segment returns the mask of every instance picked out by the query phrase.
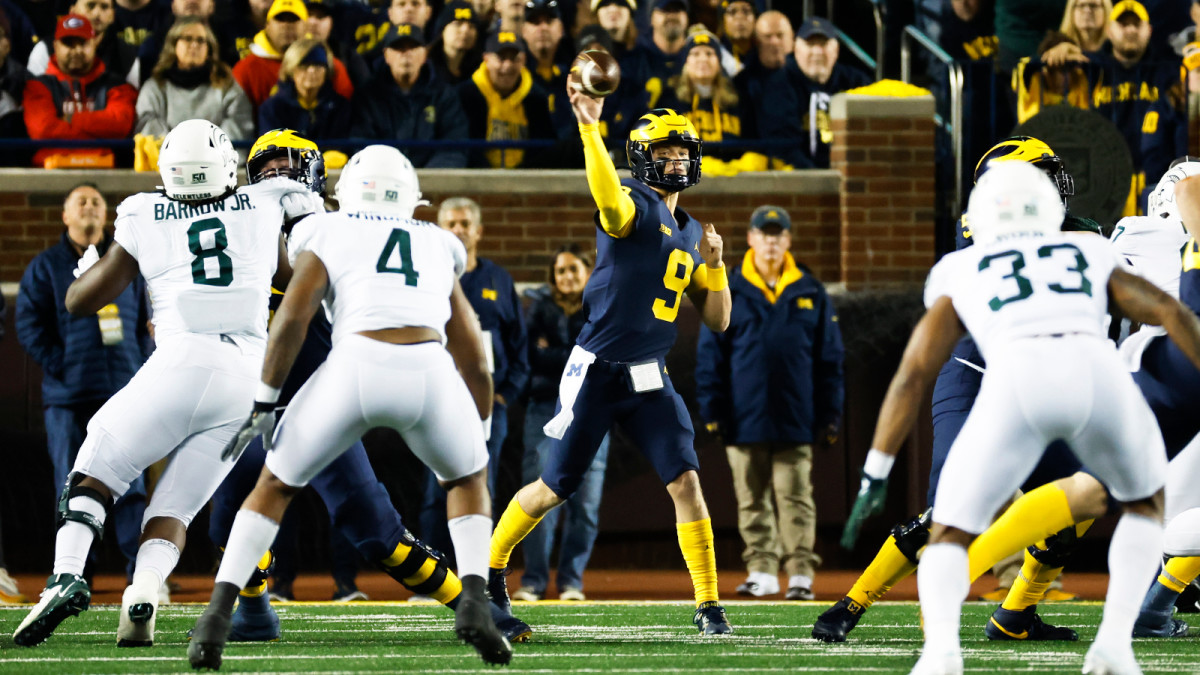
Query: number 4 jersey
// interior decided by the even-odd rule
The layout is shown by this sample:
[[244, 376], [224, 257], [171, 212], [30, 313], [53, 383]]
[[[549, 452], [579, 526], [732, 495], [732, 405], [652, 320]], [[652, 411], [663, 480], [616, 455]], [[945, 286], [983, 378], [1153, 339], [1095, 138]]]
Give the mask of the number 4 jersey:
[[450, 317], [450, 297], [455, 281], [465, 269], [466, 252], [462, 243], [452, 234], [431, 223], [386, 214], [337, 212], [313, 215], [299, 222], [294, 229], [288, 246], [295, 255], [309, 250], [320, 259], [328, 274], [330, 283], [324, 301], [333, 325], [332, 341], [335, 347], [343, 336], [363, 331], [409, 326], [423, 326], [435, 329], [445, 338], [445, 326]]
[[975, 340], [985, 359], [989, 359], [989, 347], [1025, 337], [1073, 333], [1103, 336], [1108, 301], [1107, 284], [1113, 269], [1123, 263], [1107, 239], [1091, 234], [1062, 234], [1048, 237], [1016, 239], [987, 246], [974, 246], [946, 255], [930, 272], [925, 292], [925, 306], [931, 306], [941, 296], [949, 296], [960, 319]]
[[156, 341], [161, 342], [181, 333], [220, 334], [241, 338], [245, 345], [258, 350], [265, 348], [270, 286], [277, 267], [280, 235], [284, 214], [281, 202], [285, 195], [297, 192], [311, 194], [302, 184], [281, 177], [241, 188], [223, 200], [194, 205], [151, 192], [132, 195], [118, 206], [114, 240], [137, 260], [151, 297]]

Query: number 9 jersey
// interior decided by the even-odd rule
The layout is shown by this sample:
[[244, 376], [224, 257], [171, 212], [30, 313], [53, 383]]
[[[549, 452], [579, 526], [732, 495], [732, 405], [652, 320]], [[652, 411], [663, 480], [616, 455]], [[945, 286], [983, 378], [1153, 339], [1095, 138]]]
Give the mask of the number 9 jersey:
[[685, 290], [694, 282], [704, 286], [707, 277], [698, 246], [704, 231], [701, 223], [678, 207], [672, 215], [661, 196], [635, 179], [624, 179], [620, 183], [635, 203], [634, 224], [626, 237], [616, 238], [598, 229], [596, 265], [584, 291], [583, 300], [588, 320], [576, 340], [579, 346], [606, 361], [627, 362], [664, 357], [676, 339], [675, 323]]
[[947, 255], [931, 270], [925, 293], [925, 303], [928, 308], [942, 295], [951, 298], [955, 311], [976, 342], [984, 358], [990, 361], [989, 348], [1025, 337], [1078, 333], [1105, 337], [1104, 324], [1108, 304], [1107, 285], [1113, 269], [1124, 264], [1110, 242], [1101, 236], [1086, 234], [1066, 234], [1039, 238], [1020, 238], [985, 246], [977, 245]]
[[156, 341], [160, 343], [182, 333], [217, 334], [241, 338], [244, 345], [260, 352], [265, 349], [270, 286], [278, 265], [280, 231], [285, 217], [281, 199], [289, 193], [313, 194], [297, 181], [279, 178], [240, 188], [226, 198], [193, 204], [150, 192], [130, 196], [118, 206], [114, 240], [137, 260], [151, 297]]

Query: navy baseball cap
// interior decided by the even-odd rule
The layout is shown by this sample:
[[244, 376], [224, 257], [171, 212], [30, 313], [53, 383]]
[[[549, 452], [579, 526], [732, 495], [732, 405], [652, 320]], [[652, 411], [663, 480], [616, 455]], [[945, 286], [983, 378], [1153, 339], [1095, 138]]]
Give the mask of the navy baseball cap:
[[690, 12], [690, 6], [688, 0], [655, 0], [652, 10], [663, 11], [677, 11]]
[[552, 18], [561, 18], [561, 13], [559, 7], [559, 0], [526, 0], [525, 4], [524, 15], [526, 21], [543, 16], [548, 16]]
[[525, 44], [522, 38], [517, 34], [511, 31], [494, 31], [487, 38], [485, 45], [485, 53], [499, 53], [504, 50], [509, 49], [521, 52], [525, 52]]
[[753, 213], [750, 222], [750, 228], [763, 229], [769, 225], [776, 224], [786, 231], [790, 231], [791, 227], [790, 217], [784, 209], [776, 206], [766, 205], [758, 207]]
[[418, 46], [425, 46], [425, 41], [422, 29], [418, 26], [411, 23], [392, 25], [385, 34], [380, 43], [383, 48], [399, 47], [403, 43]]
[[837, 39], [838, 32], [833, 23], [827, 19], [820, 17], [811, 17], [804, 22], [796, 32], [797, 39], [807, 39], [815, 35], [820, 35], [832, 39]]

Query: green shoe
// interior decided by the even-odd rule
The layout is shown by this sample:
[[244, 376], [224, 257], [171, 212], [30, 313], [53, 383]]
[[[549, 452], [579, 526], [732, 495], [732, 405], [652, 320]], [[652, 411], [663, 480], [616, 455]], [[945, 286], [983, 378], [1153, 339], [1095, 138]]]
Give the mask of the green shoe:
[[88, 609], [90, 602], [90, 590], [86, 581], [79, 575], [67, 573], [50, 576], [40, 599], [13, 634], [13, 639], [16, 644], [22, 646], [35, 646], [46, 640], [61, 622]]

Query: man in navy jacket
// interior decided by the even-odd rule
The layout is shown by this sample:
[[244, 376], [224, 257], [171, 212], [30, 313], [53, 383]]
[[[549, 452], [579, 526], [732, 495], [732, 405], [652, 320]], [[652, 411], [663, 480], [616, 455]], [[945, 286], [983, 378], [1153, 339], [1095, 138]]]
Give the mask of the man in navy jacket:
[[835, 443], [843, 406], [843, 345], [835, 311], [823, 285], [788, 253], [791, 224], [788, 214], [779, 207], [761, 206], [753, 213], [748, 239], [750, 247], [740, 268], [729, 274], [733, 305], [729, 328], [721, 335], [702, 327], [697, 352], [696, 384], [701, 416], [709, 430], [724, 441], [733, 474], [738, 505], [739, 530], [747, 547], [743, 555], [750, 577], [738, 589], [739, 594], [761, 596], [778, 594], [780, 562], [789, 575], [786, 599], [812, 600], [812, 578], [819, 559], [813, 552], [816, 522], [811, 475], [813, 445]]
[[[66, 289], [76, 278], [75, 271], [81, 257], [94, 247], [92, 254], [104, 255], [112, 239], [104, 232], [108, 206], [96, 186], [87, 182], [72, 189], [64, 202], [63, 221], [67, 227], [60, 242], [35, 257], [23, 274], [17, 298], [15, 322], [19, 343], [43, 371], [42, 393], [48, 448], [54, 470], [55, 496], [66, 485], [68, 474], [73, 465], [91, 416], [115, 393], [125, 386], [145, 361], [151, 350], [144, 280], [139, 275], [116, 300], [93, 317], [71, 317], [65, 306]], [[140, 478], [116, 504], [109, 520], [114, 523], [118, 544], [129, 562], [128, 573], [137, 554], [146, 494]]]

